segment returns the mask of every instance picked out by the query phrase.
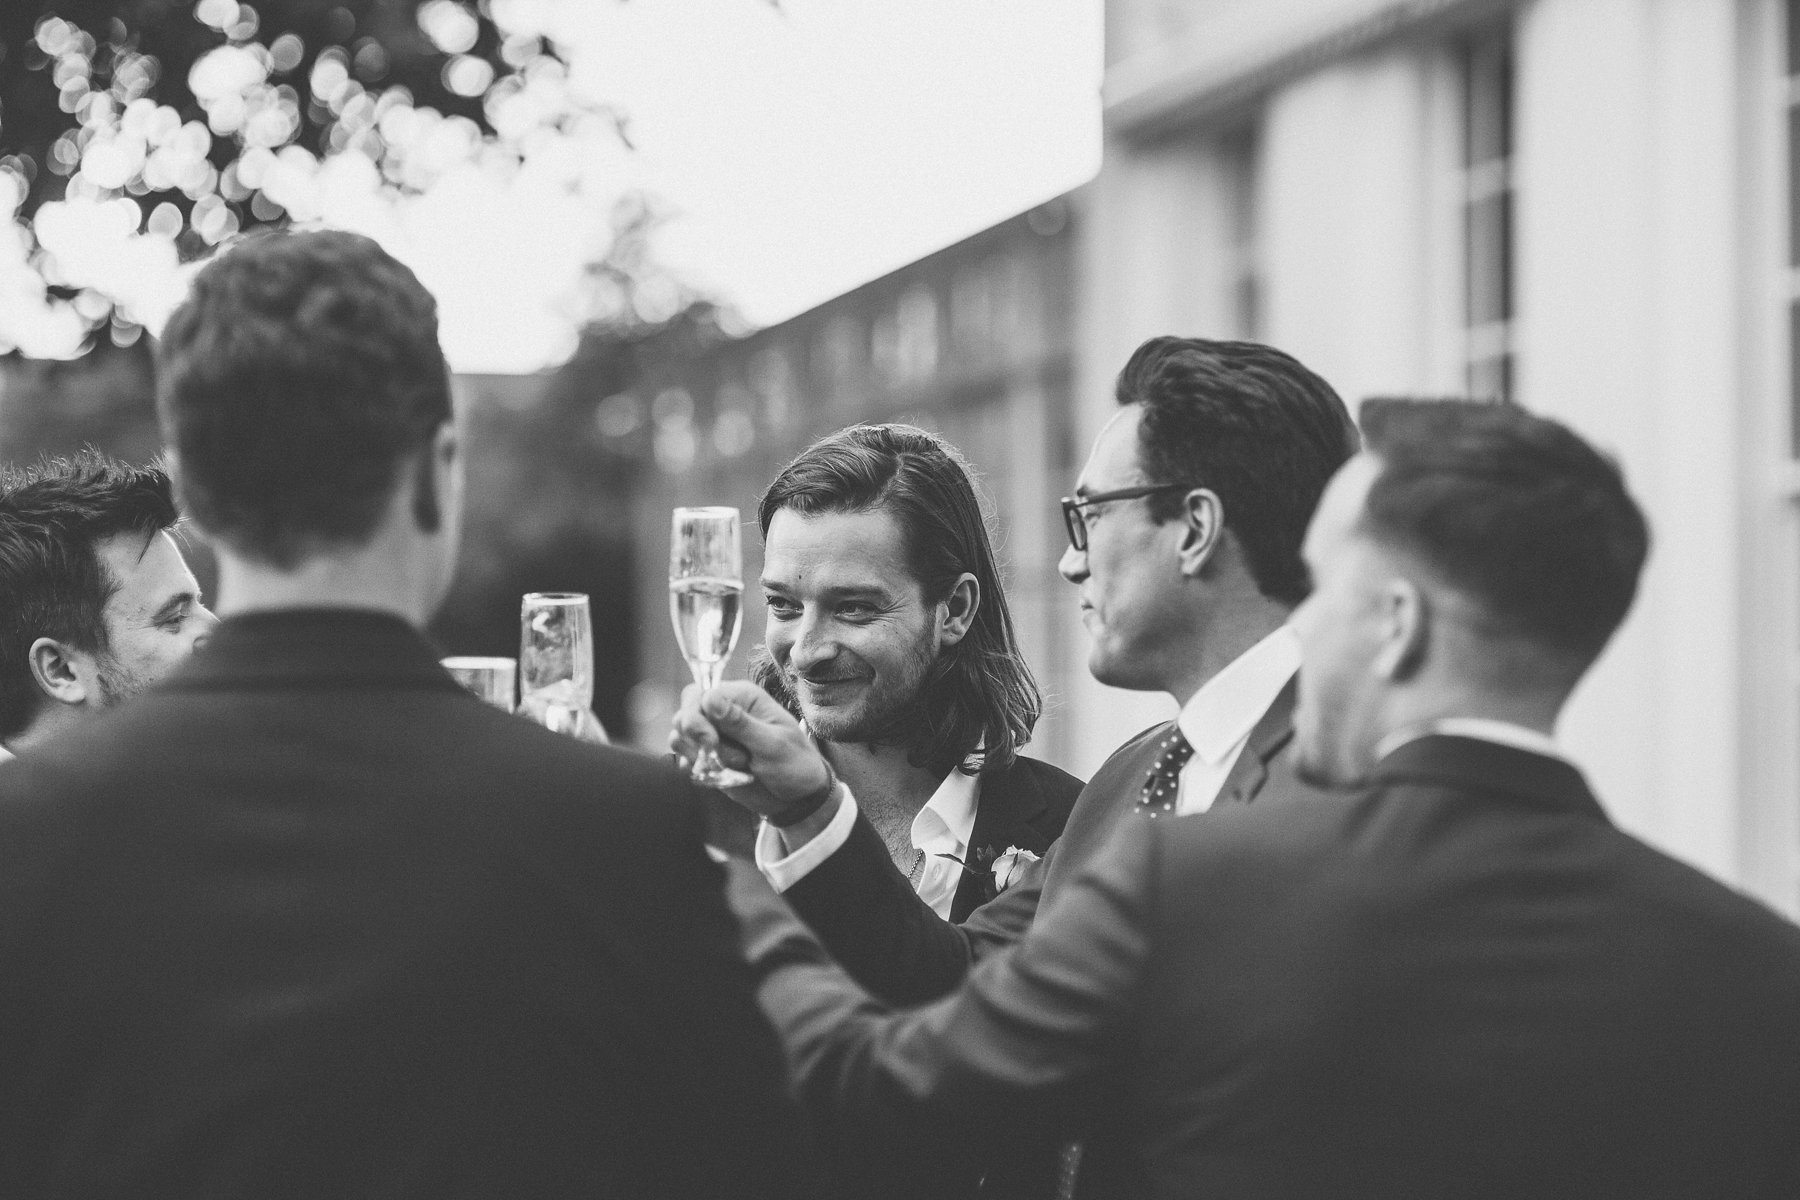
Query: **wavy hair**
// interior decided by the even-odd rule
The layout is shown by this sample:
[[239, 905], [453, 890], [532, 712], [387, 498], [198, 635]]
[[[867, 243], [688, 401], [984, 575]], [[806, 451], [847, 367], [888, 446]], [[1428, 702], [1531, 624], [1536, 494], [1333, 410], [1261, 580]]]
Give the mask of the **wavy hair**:
[[[995, 556], [965, 460], [953, 446], [923, 429], [903, 424], [862, 424], [846, 428], [814, 442], [784, 467], [759, 501], [758, 518], [765, 539], [775, 513], [787, 509], [806, 516], [879, 510], [893, 515], [903, 531], [909, 570], [930, 605], [946, 600], [963, 572], [975, 576], [981, 596], [968, 634], [939, 654], [930, 667], [904, 736], [912, 764], [945, 773], [954, 767], [968, 774], [1008, 767], [1031, 736], [1043, 708], [1040, 690], [1018, 647]], [[753, 664], [757, 683], [798, 716], [798, 707], [764, 647]]]

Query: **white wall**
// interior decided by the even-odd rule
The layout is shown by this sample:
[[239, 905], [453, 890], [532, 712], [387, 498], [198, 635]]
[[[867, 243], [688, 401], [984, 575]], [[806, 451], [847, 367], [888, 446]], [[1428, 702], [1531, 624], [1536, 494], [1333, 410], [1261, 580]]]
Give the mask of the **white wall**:
[[1729, 0], [1538, 0], [1522, 11], [1518, 29], [1519, 400], [1535, 410], [1562, 418], [1619, 457], [1653, 524], [1654, 550], [1634, 614], [1572, 703], [1560, 732], [1619, 823], [1727, 879], [1736, 879], [1739, 776], [1736, 750], [1740, 665], [1737, 455], [1739, 409], [1735, 323], [1734, 4]]
[[1308, 76], [1273, 95], [1266, 110], [1260, 184], [1266, 298], [1264, 340], [1294, 354], [1332, 383], [1352, 409], [1369, 394], [1447, 394], [1462, 390], [1461, 224], [1458, 203], [1458, 94], [1448, 55], [1405, 49], [1353, 60]]

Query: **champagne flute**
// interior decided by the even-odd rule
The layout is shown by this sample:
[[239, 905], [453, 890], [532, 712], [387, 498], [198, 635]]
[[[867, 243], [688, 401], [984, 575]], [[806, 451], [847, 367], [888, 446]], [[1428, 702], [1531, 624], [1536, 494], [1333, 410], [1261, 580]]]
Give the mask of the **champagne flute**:
[[519, 712], [554, 731], [603, 744], [610, 740], [591, 710], [594, 679], [594, 656], [589, 597], [583, 593], [529, 593], [523, 597], [521, 611], [520, 691]]
[[[735, 507], [676, 508], [673, 513], [669, 579], [671, 619], [682, 654], [690, 666], [695, 683], [703, 690], [717, 686], [740, 631], [742, 578], [739, 512]], [[719, 788], [740, 786], [753, 781], [746, 773], [725, 767], [713, 750], [701, 749], [692, 767], [692, 778], [703, 785]]]

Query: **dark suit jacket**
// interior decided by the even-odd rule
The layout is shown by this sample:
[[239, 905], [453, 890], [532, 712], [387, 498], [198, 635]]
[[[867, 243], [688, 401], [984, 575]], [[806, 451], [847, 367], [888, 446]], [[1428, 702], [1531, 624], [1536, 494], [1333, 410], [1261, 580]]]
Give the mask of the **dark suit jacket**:
[[1036, 1124], [1088, 1135], [1082, 1196], [1251, 1198], [1580, 1197], [1584, 1200], [1789, 1200], [1800, 1193], [1800, 928], [1611, 826], [1577, 770], [1560, 761], [1470, 739], [1436, 736], [1405, 745], [1381, 763], [1368, 790], [1334, 799], [1276, 797], [1177, 820], [1123, 823], [1114, 842], [1056, 896], [1024, 942], [982, 964], [961, 992], [916, 1013], [883, 1014], [779, 908], [752, 915], [753, 949], [767, 970], [762, 999], [783, 1033], [810, 1102], [831, 1114], [841, 1136], [859, 1121], [922, 1123], [943, 1146], [991, 1143]]
[[[1060, 837], [1021, 880], [956, 924], [943, 921], [922, 903], [893, 865], [880, 838], [860, 815], [846, 844], [783, 894], [858, 982], [877, 995], [895, 1003], [920, 1003], [944, 995], [960, 983], [973, 963], [1017, 941], [1031, 925], [1039, 907], [1101, 850], [1122, 816], [1134, 811], [1143, 781], [1172, 722], [1147, 729], [1115, 752], [1078, 794]], [[1291, 737], [1295, 685], [1291, 681], [1253, 730], [1214, 805], [1248, 802], [1263, 793], [1305, 792], [1283, 750]]]
[[1000, 893], [992, 870], [997, 857], [1016, 847], [1042, 857], [1062, 833], [1083, 786], [1082, 781], [1044, 762], [1017, 756], [1007, 768], [984, 773], [980, 778], [979, 800], [969, 842], [970, 849], [965, 870], [952, 901], [950, 921], [958, 924]]
[[423, 638], [395, 617], [318, 610], [232, 618], [173, 680], [83, 731], [0, 770], [0, 1195], [23, 1197], [202, 1197], [787, 1196], [808, 1191], [797, 1175], [810, 1158], [771, 1030], [756, 1008], [717, 868], [702, 852], [698, 792], [669, 767], [628, 752], [579, 744], [482, 704], [452, 682]]

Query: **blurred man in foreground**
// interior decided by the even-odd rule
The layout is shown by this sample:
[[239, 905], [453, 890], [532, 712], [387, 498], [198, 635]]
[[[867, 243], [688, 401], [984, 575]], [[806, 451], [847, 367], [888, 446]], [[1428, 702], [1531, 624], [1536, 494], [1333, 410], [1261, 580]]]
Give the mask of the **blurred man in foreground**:
[[178, 518], [167, 475], [159, 467], [132, 467], [90, 450], [70, 458], [47, 459], [30, 468], [0, 474], [0, 746], [19, 754], [142, 691], [182, 663], [216, 624], [170, 532]]
[[[1306, 542], [1316, 589], [1294, 618], [1304, 649], [1297, 755], [1309, 775], [1359, 788], [1324, 798], [1275, 797], [1163, 822], [1127, 822], [1013, 952], [983, 963], [960, 993], [915, 1013], [884, 1014], [779, 907], [745, 889], [766, 1007], [785, 1035], [807, 1099], [853, 1139], [860, 1121], [912, 1121], [968, 1142], [1005, 1136], [1010, 1123], [1042, 1122], [1090, 1133], [1080, 1194], [1098, 1197], [1396, 1197], [1777, 1200], [1800, 1192], [1800, 928], [1615, 828], [1550, 733], [1566, 698], [1626, 614], [1646, 552], [1647, 529], [1616, 468], [1564, 427], [1505, 406], [1389, 401], [1364, 407], [1367, 447], [1332, 482]], [[785, 762], [786, 735], [751, 749]]]
[[0, 1194], [14, 1197], [805, 1196], [809, 1158], [771, 1030], [756, 1009], [717, 867], [703, 853], [700, 793], [664, 763], [556, 735], [482, 704], [446, 674], [418, 629], [442, 599], [455, 566], [464, 486], [434, 303], [411, 272], [365, 237], [324, 232], [254, 238], [202, 269], [158, 345], [159, 405], [185, 507], [219, 552], [223, 620], [209, 646], [150, 695], [0, 771]]
[[[762, 582], [768, 617], [756, 681], [805, 722], [832, 766], [858, 799], [840, 813], [838, 829], [790, 852], [778, 827], [764, 823], [757, 841], [757, 863], [779, 889], [829, 893], [837, 869], [880, 870], [878, 848], [891, 863], [890, 886], [903, 879], [935, 917], [956, 923], [997, 894], [1060, 835], [1082, 782], [1020, 752], [1041, 713], [1040, 693], [1016, 642], [994, 555], [966, 466], [950, 446], [921, 429], [903, 425], [860, 425], [816, 441], [784, 468], [763, 496], [758, 512], [765, 543]], [[833, 855], [830, 851], [852, 835], [866, 840], [865, 856]], [[836, 914], [814, 911], [822, 923]]]

